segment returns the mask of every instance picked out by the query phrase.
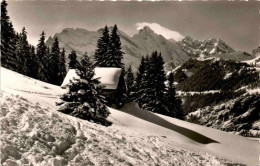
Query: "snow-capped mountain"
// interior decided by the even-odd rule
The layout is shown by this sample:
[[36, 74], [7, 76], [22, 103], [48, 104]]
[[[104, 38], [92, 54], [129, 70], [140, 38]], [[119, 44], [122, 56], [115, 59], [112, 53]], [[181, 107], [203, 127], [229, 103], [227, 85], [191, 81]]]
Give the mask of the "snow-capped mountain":
[[[173, 42], [166, 39], [162, 36], [157, 34], [152, 30], [148, 27], [145, 27], [139, 31], [139, 33], [131, 37], [124, 33], [123, 31], [119, 30], [119, 34], [121, 39], [123, 53], [124, 51], [125, 53], [123, 62], [127, 65], [125, 66], [132, 65], [135, 71], [138, 66], [142, 56], [148, 55], [157, 50], [157, 51], [161, 52], [165, 62], [172, 61], [173, 67], [180, 65], [184, 62], [188, 60], [189, 58], [188, 54], [183, 51], [180, 46], [177, 42]], [[87, 51], [92, 57], [96, 48], [96, 44], [98, 40], [102, 34], [102, 28], [97, 31], [89, 31], [85, 29], [77, 28], [76, 29], [70, 28], [66, 28], [60, 33], [55, 34], [53, 37], [49, 37], [47, 41], [47, 45], [51, 46], [51, 45], [55, 36], [58, 38], [60, 43], [60, 48], [64, 47], [67, 55], [73, 50], [77, 52], [80, 58]], [[109, 27], [110, 31], [112, 30], [112, 27]]]
[[214, 39], [201, 40], [203, 41], [193, 39], [189, 36], [187, 36], [181, 41], [179, 43], [184, 51], [191, 56], [196, 57], [203, 57], [216, 54], [223, 54], [235, 52], [235, 50], [229, 46], [223, 41], [221, 39], [217, 39], [213, 38]]

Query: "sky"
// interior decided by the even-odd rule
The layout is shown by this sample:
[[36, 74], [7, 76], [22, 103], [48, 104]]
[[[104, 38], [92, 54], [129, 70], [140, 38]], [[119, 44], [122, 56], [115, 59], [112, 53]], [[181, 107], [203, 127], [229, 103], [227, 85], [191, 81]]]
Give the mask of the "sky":
[[220, 38], [236, 50], [250, 52], [260, 45], [260, 10], [259, 2], [226, 2], [220, 1], [208, 2], [103, 2], [55, 1], [16, 1], [14, 2], [8, 2], [8, 13], [16, 31], [21, 32], [22, 27], [25, 27], [28, 33], [28, 39], [30, 43], [36, 45], [38, 42], [40, 34], [44, 30], [48, 36], [52, 36], [56, 33], [60, 33], [65, 28], [83, 28], [88, 30], [95, 31], [107, 25], [110, 26], [117, 24], [118, 28], [131, 36], [139, 32], [137, 31], [144, 26], [148, 26], [157, 33], [162, 35], [168, 39], [172, 38], [176, 40], [180, 40], [186, 36], [191, 36], [192, 38], [200, 40], [212, 38]]

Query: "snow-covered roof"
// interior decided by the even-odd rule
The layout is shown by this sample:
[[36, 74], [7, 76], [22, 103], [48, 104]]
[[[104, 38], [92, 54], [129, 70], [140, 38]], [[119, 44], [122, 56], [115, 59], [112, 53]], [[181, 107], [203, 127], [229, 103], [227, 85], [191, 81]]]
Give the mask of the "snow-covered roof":
[[[99, 78], [100, 84], [101, 86], [105, 86], [104, 89], [117, 89], [118, 84], [119, 80], [122, 70], [121, 68], [105, 67], [96, 67], [94, 70], [95, 73], [94, 78]], [[64, 88], [71, 82], [69, 81], [74, 79], [72, 78], [78, 78], [80, 77], [76, 74], [76, 70], [74, 69], [70, 69], [67, 74], [61, 86], [63, 88]]]

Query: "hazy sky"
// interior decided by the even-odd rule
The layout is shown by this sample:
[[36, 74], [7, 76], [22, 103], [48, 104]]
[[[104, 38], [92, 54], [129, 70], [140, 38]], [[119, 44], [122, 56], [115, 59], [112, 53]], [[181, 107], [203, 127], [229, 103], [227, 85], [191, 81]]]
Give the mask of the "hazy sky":
[[36, 44], [39, 38], [40, 33], [44, 30], [49, 36], [62, 31], [63, 28], [74, 27], [84, 28], [90, 30], [96, 30], [107, 25], [111, 26], [115, 24], [126, 33], [131, 36], [136, 33], [142, 26], [147, 25], [154, 29], [156, 33], [160, 33], [167, 38], [174, 38], [179, 40], [184, 36], [188, 35], [196, 39], [220, 38], [236, 50], [247, 51], [251, 53], [252, 49], [257, 48], [260, 43], [260, 18], [259, 11], [260, 7], [259, 2], [169, 2], [66, 2], [62, 1], [56, 2], [35, 2], [31, 1], [23, 2], [9, 2], [8, 9], [9, 14], [16, 30], [20, 32], [23, 26], [27, 28], [29, 43]]

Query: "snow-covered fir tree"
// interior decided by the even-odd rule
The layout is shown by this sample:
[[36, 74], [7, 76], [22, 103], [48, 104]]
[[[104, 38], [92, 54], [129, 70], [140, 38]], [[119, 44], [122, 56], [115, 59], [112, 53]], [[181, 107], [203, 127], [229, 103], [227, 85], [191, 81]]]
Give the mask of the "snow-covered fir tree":
[[59, 84], [60, 84], [62, 83], [67, 73], [66, 66], [65, 53], [65, 49], [63, 48], [60, 54], [59, 63], [59, 74], [58, 72]]
[[57, 85], [60, 85], [59, 75], [60, 69], [60, 53], [59, 42], [57, 37], [55, 37], [54, 41], [51, 48], [51, 51], [49, 59], [49, 76], [50, 78], [49, 83]]
[[171, 71], [170, 73], [167, 77], [167, 85], [165, 95], [165, 105], [167, 109], [167, 115], [180, 119], [184, 119], [184, 112], [183, 112], [181, 99], [177, 96], [176, 91], [174, 84], [174, 75]]
[[110, 113], [108, 109], [105, 104], [105, 100], [101, 93], [102, 91], [102, 87], [98, 85], [100, 84], [99, 80], [94, 78], [94, 66], [88, 61], [89, 66], [81, 66], [76, 69], [77, 74], [80, 76], [80, 79], [73, 79], [68, 86], [69, 91], [61, 96], [63, 102], [58, 104], [63, 104], [58, 111], [86, 120], [90, 121], [107, 126], [111, 125], [111, 122], [107, 121], [106, 119]]
[[70, 69], [74, 69], [78, 68], [80, 64], [79, 63], [77, 59], [77, 55], [75, 51], [73, 50], [69, 55], [68, 57], [70, 61], [69, 62], [69, 67]]
[[104, 67], [109, 67], [110, 63], [111, 65], [110, 58], [111, 58], [109, 54], [110, 44], [110, 40], [109, 31], [107, 26], [105, 26], [102, 36], [100, 38], [97, 43], [97, 50], [96, 48], [94, 56], [95, 60], [95, 66]]
[[17, 66], [18, 65], [16, 57], [16, 40], [17, 40], [15, 32], [11, 20], [10, 22], [10, 17], [8, 16], [7, 7], [8, 4], [7, 4], [6, 0], [3, 0], [1, 3], [1, 64], [2, 66], [15, 71], [18, 71]]

